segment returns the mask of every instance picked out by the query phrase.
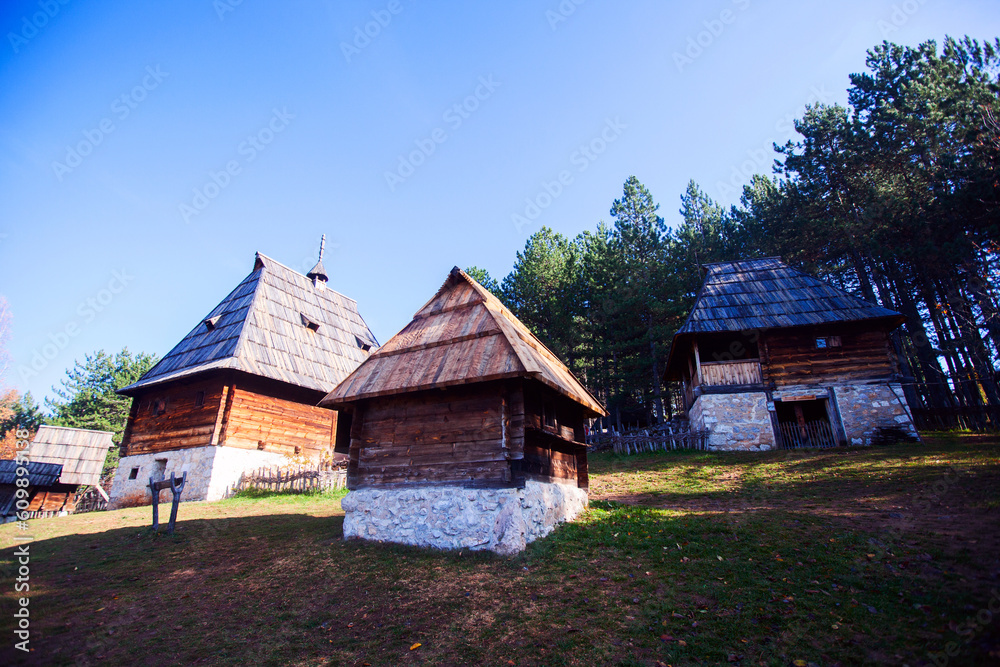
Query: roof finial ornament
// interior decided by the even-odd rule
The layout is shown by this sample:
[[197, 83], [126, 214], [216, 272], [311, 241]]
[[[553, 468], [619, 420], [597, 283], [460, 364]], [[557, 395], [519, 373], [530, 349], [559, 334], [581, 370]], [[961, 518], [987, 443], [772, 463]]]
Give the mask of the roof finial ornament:
[[319, 258], [316, 264], [305, 276], [312, 280], [314, 286], [318, 288], [323, 288], [328, 279], [322, 260], [325, 248], [325, 234], [323, 234], [321, 240], [319, 254]]

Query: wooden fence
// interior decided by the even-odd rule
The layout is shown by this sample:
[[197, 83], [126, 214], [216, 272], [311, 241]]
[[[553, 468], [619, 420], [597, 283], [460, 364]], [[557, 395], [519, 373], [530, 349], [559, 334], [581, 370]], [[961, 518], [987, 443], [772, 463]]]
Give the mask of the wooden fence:
[[331, 463], [290, 466], [277, 466], [265, 467], [243, 474], [240, 480], [231, 490], [235, 492], [252, 489], [263, 491], [299, 493], [340, 489], [346, 487], [346, 465]]
[[833, 434], [830, 424], [825, 421], [813, 421], [800, 425], [796, 423], [779, 423], [779, 427], [781, 443], [781, 448], [786, 449], [809, 448], [825, 448], [837, 446], [837, 441]]
[[1000, 431], [1000, 406], [994, 405], [973, 405], [942, 408], [917, 408], [912, 410], [915, 426], [920, 431], [945, 430], [959, 429], [980, 432], [991, 432]]
[[735, 361], [713, 362], [702, 362], [701, 367], [702, 376], [701, 380], [703, 385], [708, 386], [743, 385], [758, 385], [762, 383], [762, 376], [760, 363], [756, 360], [739, 360]]
[[81, 493], [77, 495], [76, 499], [74, 512], [76, 514], [94, 511], [105, 511], [108, 507], [108, 501], [97, 491], [96, 487], [91, 486]]
[[680, 449], [707, 449], [708, 431], [692, 431], [686, 423], [669, 423], [661, 426], [638, 430], [622, 434], [612, 433], [595, 433], [587, 441], [593, 445], [595, 450], [611, 449], [617, 454], [628, 455], [646, 452], [675, 450]]

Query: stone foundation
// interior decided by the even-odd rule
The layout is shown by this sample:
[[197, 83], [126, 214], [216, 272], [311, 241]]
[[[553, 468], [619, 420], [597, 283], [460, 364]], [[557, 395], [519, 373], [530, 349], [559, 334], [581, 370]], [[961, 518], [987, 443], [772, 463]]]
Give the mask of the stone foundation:
[[775, 441], [767, 405], [766, 395], [762, 392], [748, 392], [728, 394], [707, 394], [697, 397], [688, 415], [693, 429], [709, 431], [708, 446], [709, 450], [724, 450], [761, 451], [774, 449]]
[[853, 445], [870, 445], [874, 436], [879, 428], [890, 427], [898, 427], [915, 438], [919, 437], [904, 403], [902, 388], [897, 382], [890, 384], [859, 384], [835, 386], [834, 390], [845, 433], [849, 443]]
[[503, 555], [513, 555], [523, 550], [526, 544], [549, 534], [559, 523], [573, 519], [588, 505], [587, 491], [573, 485], [527, 481], [524, 488], [476, 489], [448, 486], [353, 490], [341, 502], [345, 512], [344, 536], [444, 549], [490, 550]]
[[[172, 471], [179, 478], [187, 471], [188, 478], [181, 497], [181, 501], [206, 500], [219, 500], [231, 494], [232, 487], [239, 481], [242, 474], [265, 466], [285, 464], [289, 459], [278, 453], [229, 447], [207, 446], [128, 456], [121, 459], [113, 480], [109, 507], [114, 508], [150, 504], [151, 498], [148, 487], [149, 479], [156, 467], [156, 460], [167, 460], [163, 478], [168, 479]], [[131, 470], [139, 467], [136, 479], [129, 479]], [[161, 501], [168, 497], [170, 493], [161, 493]]]

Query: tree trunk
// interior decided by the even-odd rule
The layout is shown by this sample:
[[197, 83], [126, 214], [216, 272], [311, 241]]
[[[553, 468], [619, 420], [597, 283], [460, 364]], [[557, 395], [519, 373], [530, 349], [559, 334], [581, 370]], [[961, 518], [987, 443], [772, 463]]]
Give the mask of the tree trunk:
[[648, 330], [648, 335], [651, 359], [652, 363], [653, 403], [655, 419], [657, 423], [663, 423], [663, 408], [661, 392], [661, 381], [656, 347], [656, 343], [651, 326]]

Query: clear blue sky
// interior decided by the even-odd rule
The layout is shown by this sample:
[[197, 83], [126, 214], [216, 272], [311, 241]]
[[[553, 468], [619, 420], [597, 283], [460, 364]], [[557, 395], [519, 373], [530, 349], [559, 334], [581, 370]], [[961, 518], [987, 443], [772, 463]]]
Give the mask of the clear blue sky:
[[[43, 398], [76, 360], [97, 349], [166, 353], [251, 270], [255, 250], [304, 272], [314, 261], [321, 233], [329, 236], [326, 260], [331, 287], [358, 300], [361, 313], [383, 343], [434, 293], [452, 266], [479, 265], [499, 278], [507, 273], [527, 237], [544, 224], [571, 237], [605, 219], [626, 178], [633, 173], [652, 191], [668, 224], [676, 224], [680, 195], [691, 178], [724, 204], [753, 171], [770, 172], [772, 142], [791, 138], [791, 122], [811, 101], [845, 102], [849, 73], [863, 70], [865, 51], [885, 38], [909, 45], [948, 34], [990, 39], [1000, 34], [1000, 10], [995, 1], [852, 1], [831, 3], [723, 0], [701, 3], [549, 0], [509, 3], [415, 1], [285, 2], [213, 0], [111, 2], [3, 0], [0, 20], [0, 289], [14, 312], [7, 383]], [[546, 207], [531, 211], [526, 198]]]

